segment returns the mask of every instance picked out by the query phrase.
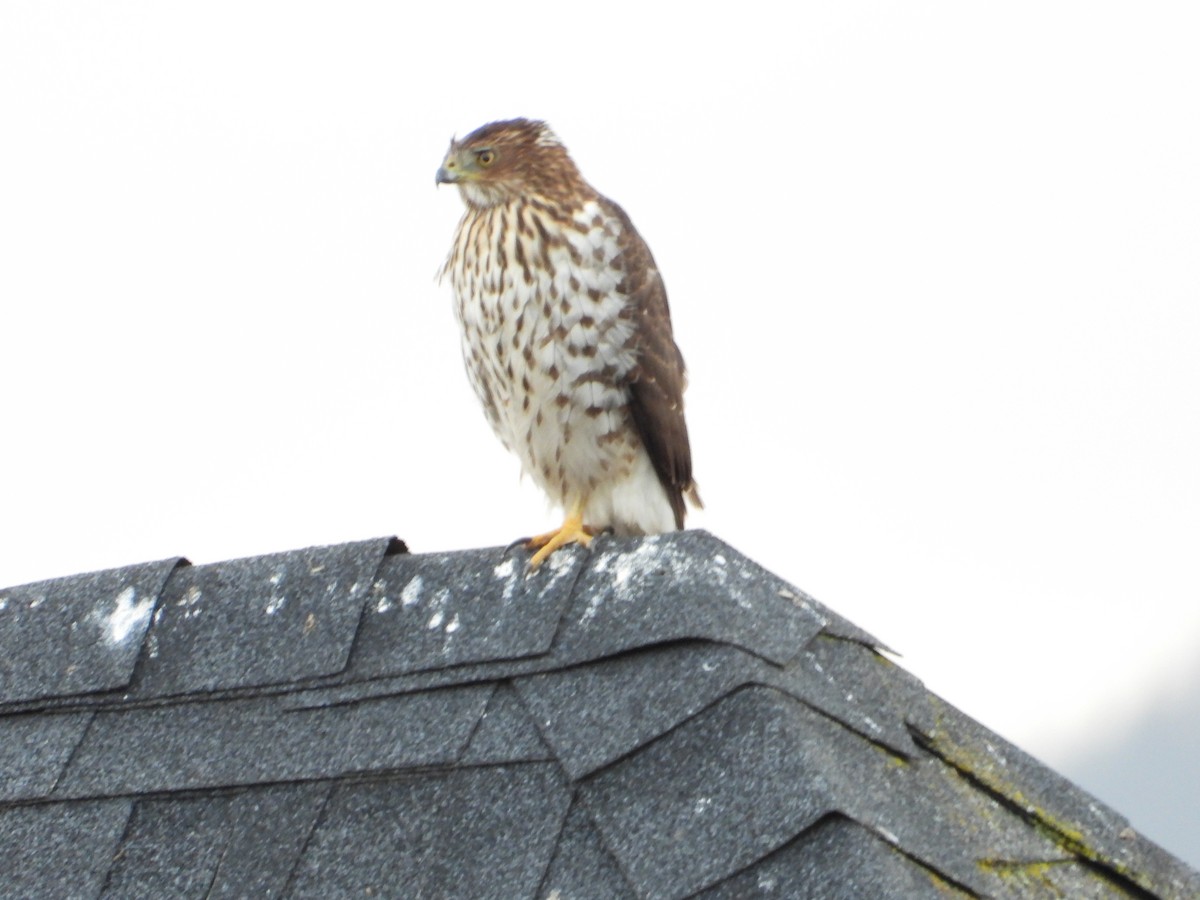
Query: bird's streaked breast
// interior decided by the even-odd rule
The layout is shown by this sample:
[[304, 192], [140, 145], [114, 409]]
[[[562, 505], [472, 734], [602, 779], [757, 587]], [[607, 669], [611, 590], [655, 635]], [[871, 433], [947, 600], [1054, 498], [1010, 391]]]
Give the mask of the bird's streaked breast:
[[628, 299], [621, 291], [623, 278], [619, 241], [621, 224], [590, 200], [572, 212], [529, 198], [469, 212], [462, 219], [446, 270], [452, 281], [469, 377], [499, 438], [520, 457], [530, 475], [559, 500], [632, 463], [624, 380], [637, 361], [632, 345], [633, 324], [625, 315]]

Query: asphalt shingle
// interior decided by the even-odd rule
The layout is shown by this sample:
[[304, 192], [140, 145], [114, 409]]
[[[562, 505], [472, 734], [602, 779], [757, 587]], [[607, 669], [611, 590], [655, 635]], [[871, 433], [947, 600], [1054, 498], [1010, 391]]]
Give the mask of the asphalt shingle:
[[515, 683], [544, 737], [574, 780], [605, 766], [642, 745], [657, 738], [743, 684], [753, 681], [759, 668], [769, 665], [737, 648], [697, 642], [686, 642], [629, 653], [602, 661], [518, 679]]
[[181, 560], [171, 559], [0, 590], [0, 704], [111, 690], [128, 686], [161, 588]]
[[353, 772], [452, 763], [460, 754], [482, 714], [492, 688], [486, 685], [379, 698], [334, 706], [288, 708], [287, 698], [271, 697], [181, 703], [99, 713], [61, 778], [56, 795], [73, 797], [188, 790], [272, 782], [321, 779]]
[[919, 681], [872, 649], [858, 642], [831, 637], [824, 631], [786, 668], [764, 682], [791, 693], [870, 740], [880, 743], [902, 756], [912, 756], [917, 749], [905, 723], [905, 714], [914, 707], [925, 702], [925, 690]]
[[929, 748], [974, 783], [1053, 834], [1082, 859], [1098, 863], [1135, 886], [1168, 897], [1200, 897], [1200, 873], [1173, 864], [1173, 857], [1134, 831], [1126, 819], [1016, 747], [991, 732], [950, 705], [930, 695], [927, 705], [913, 711], [913, 725]]
[[43, 798], [51, 792], [70, 756], [74, 751], [92, 717], [90, 712], [53, 714], [30, 713], [0, 716], [0, 802], [6, 801]]
[[112, 861], [115, 848], [130, 815], [130, 801], [117, 799], [0, 808], [0, 868], [4, 896], [14, 898], [93, 897], [98, 895]]
[[286, 683], [337, 673], [345, 667], [369, 589], [391, 540], [383, 538], [335, 547], [309, 549], [181, 569], [169, 580], [157, 609], [133, 692], [141, 697], [169, 695]]
[[946, 882], [931, 871], [917, 864], [859, 825], [840, 816], [832, 815], [823, 819], [789, 843], [746, 870], [697, 895], [697, 900], [745, 900], [787, 898], [791, 900], [865, 900], [869, 898], [903, 898], [909, 900], [949, 900], [974, 896]]
[[792, 659], [827, 623], [814, 605], [793, 603], [794, 592], [782, 581], [706, 533], [697, 531], [630, 539], [606, 538], [597, 541], [577, 585], [555, 644], [558, 655], [579, 661], [602, 658], [628, 650], [676, 640], [702, 639], [734, 645], [781, 665]]
[[0, 895], [33, 896], [359, 897], [670, 897], [1051, 896], [1189, 899], [1200, 896], [1200, 876], [1130, 830], [1124, 819], [935, 697], [882, 653], [878, 641], [702, 531], [635, 540], [599, 536], [590, 550], [569, 549], [530, 574], [524, 551], [497, 549], [405, 557], [386, 539], [176, 570], [172, 561], [0, 591], [0, 789]]
[[511, 686], [502, 684], [496, 688], [460, 762], [465, 765], [474, 765], [553, 760], [554, 756], [540, 737], [537, 728]]
[[185, 898], [250, 897], [269, 898], [282, 896], [303, 846], [330, 791], [329, 783], [262, 787], [233, 794], [190, 796], [166, 799], [143, 799], [136, 804], [107, 883], [104, 896], [116, 898]]
[[205, 898], [219, 865], [225, 845], [225, 829], [231, 798], [203, 796], [165, 800], [143, 800], [134, 807], [126, 836], [114, 857], [115, 861], [106, 883], [104, 895], [115, 898]]
[[585, 780], [580, 793], [609, 847], [641, 896], [660, 898], [683, 897], [736, 873], [785, 843], [837, 805], [825, 782], [802, 750], [806, 736], [792, 714], [799, 704], [765, 688], [745, 688], [632, 756]]
[[521, 556], [497, 549], [392, 557], [385, 562], [373, 584], [351, 663], [353, 677], [370, 678], [498, 660], [516, 659], [545, 653], [550, 647], [584, 556], [581, 552], [557, 554], [541, 569], [530, 575]]
[[567, 786], [554, 764], [534, 764], [472, 768], [411, 778], [345, 784], [335, 788], [296, 873], [292, 887], [296, 896], [315, 897], [472, 898], [476, 900], [505, 900], [533, 896], [549, 864], [571, 798]]
[[636, 895], [616, 864], [615, 860], [603, 845], [590, 817], [578, 801], [570, 809], [548, 872], [537, 895], [542, 900], [634, 900]]

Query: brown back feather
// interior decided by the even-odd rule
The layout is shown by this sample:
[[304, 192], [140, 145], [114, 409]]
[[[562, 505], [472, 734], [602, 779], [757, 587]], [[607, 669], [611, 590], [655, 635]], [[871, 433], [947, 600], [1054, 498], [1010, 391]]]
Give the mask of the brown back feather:
[[647, 245], [637, 232], [627, 214], [616, 204], [606, 198], [599, 198], [603, 207], [623, 223], [620, 241], [624, 281], [619, 289], [631, 299], [630, 315], [635, 317], [637, 364], [629, 376], [630, 408], [636, 428], [671, 504], [677, 528], [682, 528], [686, 511], [685, 494], [693, 492], [692, 463], [683, 403], [686, 375], [683, 357], [674, 340], [665, 285]]

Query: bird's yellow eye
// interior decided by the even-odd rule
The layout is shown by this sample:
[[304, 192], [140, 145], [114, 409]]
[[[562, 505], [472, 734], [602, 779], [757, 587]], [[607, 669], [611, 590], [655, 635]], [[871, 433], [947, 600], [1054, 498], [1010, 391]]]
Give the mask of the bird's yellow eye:
[[486, 167], [491, 165], [495, 159], [495, 155], [494, 151], [489, 149], [478, 152], [477, 159], [481, 166]]

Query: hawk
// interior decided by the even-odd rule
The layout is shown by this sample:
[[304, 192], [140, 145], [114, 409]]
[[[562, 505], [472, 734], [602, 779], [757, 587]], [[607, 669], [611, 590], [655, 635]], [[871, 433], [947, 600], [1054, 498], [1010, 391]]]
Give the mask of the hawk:
[[538, 486], [566, 512], [560, 529], [528, 540], [534, 569], [559, 547], [575, 542], [587, 546], [594, 534], [607, 529], [621, 535], [652, 534], [683, 527], [687, 499], [698, 507], [682, 399], [686, 380], [683, 357], [674, 341], [665, 286], [649, 250], [623, 209], [587, 184], [558, 138], [544, 122], [518, 119], [489, 123], [450, 145], [435, 181], [457, 185], [466, 206], [442, 275], [450, 278], [468, 377], [496, 434]]

